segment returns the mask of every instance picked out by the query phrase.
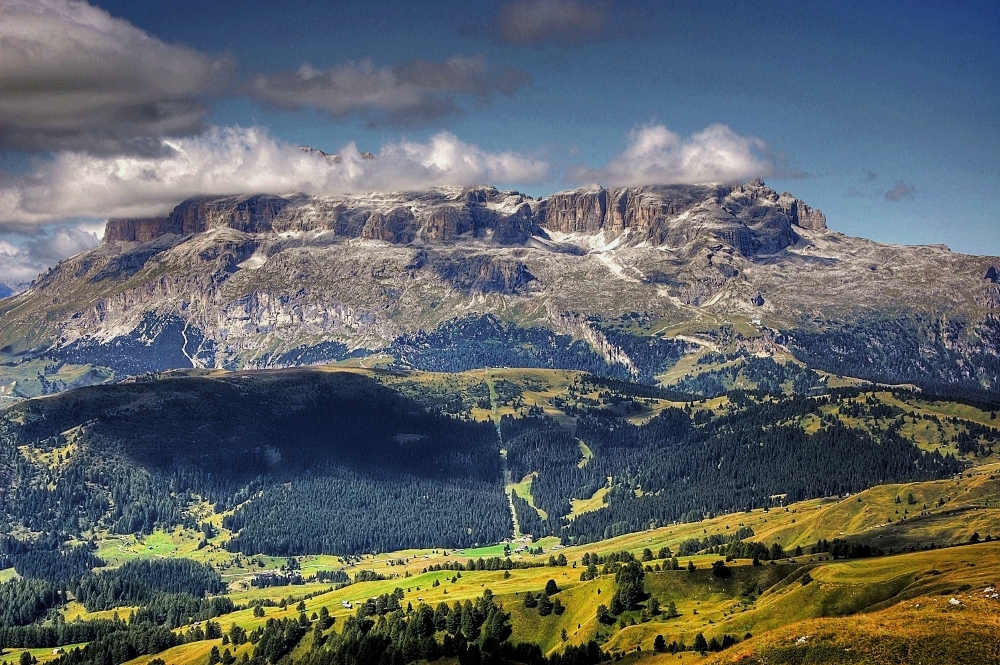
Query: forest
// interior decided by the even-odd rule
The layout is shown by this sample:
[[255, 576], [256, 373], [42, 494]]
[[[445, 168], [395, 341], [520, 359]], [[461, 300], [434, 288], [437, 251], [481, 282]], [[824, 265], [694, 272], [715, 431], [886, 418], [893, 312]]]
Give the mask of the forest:
[[[523, 528], [541, 529], [536, 535], [560, 534], [573, 543], [593, 541], [676, 521], [695, 521], [714, 515], [776, 505], [814, 497], [852, 493], [877, 484], [949, 477], [965, 467], [955, 457], [921, 451], [898, 434], [898, 421], [875, 438], [863, 430], [847, 427], [837, 419], [821, 415], [822, 427], [811, 435], [796, 423], [807, 415], [817, 415], [831, 397], [807, 398], [794, 395], [778, 402], [729, 394], [738, 408], [706, 421], [679, 408], [668, 408], [640, 427], [601, 415], [579, 417], [574, 435], [545, 417], [505, 418], [500, 425], [514, 477], [537, 473], [530, 486], [534, 505], [549, 514], [549, 519], [531, 518], [526, 501], [514, 504]], [[557, 518], [569, 514], [569, 499], [588, 498], [606, 484], [609, 476], [614, 480], [603, 509], [562, 521]], [[585, 442], [594, 455], [583, 465], [577, 440]]]
[[850, 322], [819, 321], [817, 326], [804, 326], [790, 333], [789, 348], [809, 366], [836, 374], [852, 376], [890, 384], [911, 383], [937, 394], [982, 393], [995, 403], [1000, 399], [1000, 356], [995, 352], [1000, 344], [1000, 319], [988, 315], [976, 328], [983, 342], [977, 347], [963, 349], [954, 341], [960, 340], [969, 324], [958, 319], [944, 321], [914, 314], [883, 319], [862, 319]]
[[[9, 463], [15, 481], [3, 486], [6, 523], [46, 534], [31, 543], [0, 539], [0, 564], [66, 589], [74, 589], [83, 574], [102, 564], [87, 547], [65, 548], [62, 544], [96, 526], [112, 533], [150, 533], [157, 528], [201, 528], [186, 509], [201, 498], [227, 513], [222, 524], [234, 534], [223, 546], [233, 552], [287, 556], [306, 554], [352, 555], [424, 547], [463, 548], [499, 542], [514, 531], [504, 486], [502, 448], [513, 480], [529, 477], [531, 501], [516, 495], [510, 499], [521, 530], [536, 536], [555, 535], [574, 543], [589, 542], [662, 524], [858, 491], [877, 484], [945, 478], [961, 471], [965, 464], [952, 456], [920, 450], [899, 433], [907, 420], [899, 410], [850, 387], [816, 391], [815, 372], [768, 359], [745, 358], [740, 371], [758, 390], [729, 390], [725, 409], [704, 409], [695, 394], [592, 375], [581, 375], [551, 402], [576, 418], [572, 428], [532, 408], [527, 416], [504, 415], [498, 426], [435, 409], [437, 389], [426, 391], [404, 374], [400, 385], [417, 400], [379, 382], [379, 375], [292, 370], [220, 378], [185, 377], [88, 388], [14, 406], [0, 421], [0, 456], [15, 461], [25, 445], [48, 463]], [[959, 454], [988, 455], [1000, 439], [1000, 430], [983, 424], [951, 424]], [[516, 382], [498, 378], [492, 385], [498, 405], [522, 402], [523, 390]], [[569, 518], [573, 500], [589, 499], [604, 491], [601, 508]], [[873, 430], [847, 426], [831, 409], [845, 418], [874, 418]], [[677, 399], [681, 405], [650, 411], [654, 399]], [[639, 425], [621, 415], [649, 413]], [[481, 382], [477, 399], [488, 399], [491, 391]], [[144, 404], [141, 419], [130, 415], [135, 404]], [[162, 593], [198, 594], [186, 589], [161, 589]]]
[[[411, 546], [463, 546], [496, 541], [511, 529], [504, 493], [494, 426], [450, 417], [361, 375], [295, 370], [260, 377], [222, 380], [193, 377], [95, 387], [17, 405], [0, 422], [0, 457], [18, 458], [17, 446], [29, 445], [40, 454], [52, 456], [58, 464], [10, 464], [16, 476], [4, 491], [4, 526], [20, 525], [39, 532], [78, 535], [95, 526], [117, 534], [146, 533], [180, 524], [198, 528], [184, 511], [197, 496], [224, 510], [263, 493], [228, 519], [227, 525], [244, 531], [230, 545], [243, 551], [279, 554], [330, 551], [346, 554]], [[35, 547], [25, 554], [4, 553], [6, 559], [24, 568], [31, 558], [47, 557], [65, 563], [65, 555]], [[320, 517], [316, 505], [335, 511], [341, 523]], [[129, 414], [133, 403], [144, 404], [142, 418]], [[259, 519], [267, 511], [282, 518]], [[296, 478], [290, 489], [283, 481]], [[83, 571], [97, 562], [85, 561]]]

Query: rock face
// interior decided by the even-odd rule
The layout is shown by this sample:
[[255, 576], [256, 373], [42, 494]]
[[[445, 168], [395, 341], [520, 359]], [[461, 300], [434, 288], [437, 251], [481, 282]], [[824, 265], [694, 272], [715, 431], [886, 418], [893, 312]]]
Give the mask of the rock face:
[[707, 234], [733, 247], [746, 256], [777, 251], [794, 243], [796, 238], [794, 227], [825, 231], [826, 223], [823, 215], [787, 193], [779, 195], [758, 179], [742, 186], [659, 186], [617, 189], [594, 188], [558, 193], [544, 199], [539, 207], [540, 226], [548, 230], [569, 234], [602, 232], [612, 238], [628, 232], [631, 242], [644, 242], [657, 246], [682, 247]]
[[626, 242], [682, 247], [707, 234], [749, 256], [777, 251], [796, 242], [795, 227], [813, 230], [825, 230], [825, 216], [787, 193], [779, 195], [759, 180], [740, 186], [660, 186], [614, 189], [596, 187], [560, 192], [537, 202], [517, 192], [503, 192], [487, 186], [466, 189], [446, 188], [419, 193], [331, 197], [279, 196], [265, 195], [193, 199], [183, 202], [167, 217], [109, 221], [104, 242], [148, 242], [164, 234], [187, 235], [224, 227], [255, 234], [290, 231], [329, 231], [341, 237], [377, 240], [406, 245], [415, 241], [450, 242], [462, 237], [489, 238], [497, 245], [524, 245], [534, 236], [546, 236], [546, 230], [562, 234], [603, 234], [606, 240], [627, 234]]
[[517, 192], [502, 192], [492, 187], [483, 186], [469, 189], [443, 188], [429, 192], [331, 197], [257, 195], [190, 199], [180, 204], [167, 217], [157, 218], [109, 220], [104, 242], [148, 242], [162, 235], [187, 235], [219, 228], [229, 228], [253, 234], [288, 232], [329, 231], [340, 237], [379, 240], [397, 244], [406, 244], [416, 241], [451, 241], [466, 234], [481, 238], [496, 233], [497, 244], [523, 244], [532, 235], [540, 232], [525, 196]]
[[277, 196], [260, 195], [235, 197], [190, 199], [180, 204], [165, 218], [117, 219], [109, 220], [105, 233], [105, 242], [148, 242], [160, 236], [169, 234], [182, 235], [204, 232], [214, 228], [227, 227], [251, 233], [263, 233], [272, 231], [272, 222], [288, 204], [288, 200]]
[[432, 261], [434, 268], [442, 278], [466, 292], [491, 293], [498, 293], [511, 295], [523, 293], [536, 278], [521, 261], [506, 257], [496, 257], [484, 254], [469, 256], [443, 256]]

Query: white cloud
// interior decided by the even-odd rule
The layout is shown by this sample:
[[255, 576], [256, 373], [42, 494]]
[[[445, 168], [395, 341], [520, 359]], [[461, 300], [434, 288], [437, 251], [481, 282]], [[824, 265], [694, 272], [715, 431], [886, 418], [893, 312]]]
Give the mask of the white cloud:
[[397, 66], [377, 68], [370, 60], [342, 64], [327, 70], [319, 70], [306, 63], [296, 71], [259, 76], [250, 84], [251, 95], [260, 102], [279, 108], [291, 110], [309, 107], [326, 112], [337, 118], [355, 115], [367, 118], [370, 124], [412, 125], [425, 123], [447, 115], [459, 114], [461, 110], [455, 99], [455, 95], [470, 95], [486, 101], [495, 93], [510, 96], [531, 80], [523, 71], [508, 67], [498, 70], [492, 69], [481, 56], [473, 57], [455, 56], [442, 63], [414, 60]]
[[161, 156], [126, 155], [100, 156], [79, 152], [63, 152], [38, 165], [32, 174], [0, 186], [0, 225], [40, 224], [80, 217], [114, 217], [164, 214], [180, 201], [194, 195], [219, 195], [239, 193], [292, 193], [329, 194], [351, 192], [420, 189], [438, 185], [469, 185], [481, 183], [531, 184], [542, 181], [550, 170], [546, 161], [514, 152], [491, 152], [464, 142], [449, 132], [439, 132], [426, 142], [402, 141], [385, 145], [373, 160], [363, 157], [353, 142], [341, 149], [338, 163], [316, 152], [306, 152], [270, 136], [263, 128], [215, 128], [199, 136], [164, 140]]
[[184, 135], [202, 130], [206, 110], [201, 99], [216, 89], [231, 67], [227, 61], [212, 59], [192, 49], [164, 43], [128, 23], [80, 0], [0, 0], [0, 147], [28, 150], [69, 149], [105, 152], [154, 150], [160, 137]]
[[578, 182], [597, 181], [608, 185], [629, 186], [656, 184], [700, 184], [733, 182], [772, 175], [777, 171], [775, 161], [766, 144], [758, 138], [740, 136], [724, 124], [714, 124], [688, 137], [683, 137], [660, 124], [653, 124], [636, 129], [629, 134], [626, 149], [600, 169], [582, 167], [570, 170], [571, 177]]
[[87, 225], [75, 226], [62, 226], [44, 229], [19, 244], [0, 239], [0, 282], [11, 286], [32, 281], [56, 262], [96, 246], [100, 241], [100, 234]]
[[538, 44], [546, 42], [565, 43], [578, 43], [598, 38], [608, 31], [610, 2], [590, 2], [578, 0], [518, 0], [504, 5], [497, 14], [495, 27], [498, 35], [503, 41], [515, 44]]

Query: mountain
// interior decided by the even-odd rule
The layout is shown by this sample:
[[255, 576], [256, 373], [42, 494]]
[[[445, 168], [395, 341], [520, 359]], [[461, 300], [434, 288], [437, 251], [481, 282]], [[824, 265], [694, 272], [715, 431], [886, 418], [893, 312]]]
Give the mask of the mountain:
[[160, 218], [109, 220], [103, 245], [58, 264], [23, 293], [0, 304], [0, 385], [18, 378], [24, 395], [52, 392], [68, 386], [177, 367], [256, 368], [294, 366], [388, 353], [399, 366], [452, 371], [481, 366], [562, 367], [651, 383], [692, 350], [727, 346], [734, 340], [755, 351], [786, 349], [815, 368], [872, 379], [993, 391], [1000, 387], [1000, 259], [956, 254], [943, 246], [888, 246], [828, 230], [824, 215], [788, 193], [779, 194], [760, 181], [732, 186], [589, 187], [536, 198], [487, 186], [325, 197], [257, 195], [189, 199]]

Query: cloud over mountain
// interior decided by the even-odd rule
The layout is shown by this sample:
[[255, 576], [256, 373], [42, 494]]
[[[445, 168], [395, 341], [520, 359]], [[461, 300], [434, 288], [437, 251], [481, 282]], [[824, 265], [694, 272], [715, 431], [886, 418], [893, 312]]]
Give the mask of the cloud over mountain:
[[628, 136], [626, 149], [601, 168], [578, 167], [570, 170], [570, 178], [578, 182], [599, 182], [610, 185], [625, 186], [660, 183], [695, 184], [743, 181], [755, 177], [768, 177], [777, 171], [776, 163], [765, 142], [758, 138], [740, 136], [727, 126], [716, 123], [685, 138], [660, 124], [651, 124], [632, 131]]
[[187, 47], [164, 43], [128, 23], [82, 1], [58, 0], [0, 0], [0, 149], [34, 150], [67, 149], [109, 153], [118, 151], [147, 152], [159, 148], [159, 137], [188, 135], [202, 130], [206, 111], [203, 98], [217, 90], [232, 68], [225, 59], [213, 59]]
[[343, 147], [336, 159], [314, 151], [304, 151], [269, 135], [263, 128], [215, 128], [199, 136], [164, 140], [157, 156], [133, 155], [100, 156], [81, 152], [60, 152], [27, 176], [0, 185], [0, 225], [44, 224], [73, 217], [145, 216], [167, 212], [182, 199], [199, 194], [208, 195], [252, 192], [328, 194], [363, 191], [419, 189], [440, 185], [470, 185], [485, 182], [531, 184], [546, 178], [550, 167], [546, 161], [514, 152], [491, 152], [465, 142], [448, 132], [438, 133], [425, 142], [403, 141], [385, 144], [374, 158], [362, 154], [353, 142]]
[[530, 82], [530, 75], [512, 67], [491, 68], [482, 56], [468, 57], [458, 55], [440, 63], [420, 59], [389, 67], [377, 67], [369, 60], [341, 64], [326, 70], [319, 70], [306, 63], [296, 71], [257, 76], [250, 84], [251, 96], [260, 102], [279, 109], [296, 110], [306, 107], [315, 108], [337, 118], [360, 115], [372, 125], [408, 126], [425, 124], [445, 116], [461, 114], [461, 108], [456, 97], [472, 97], [486, 102], [495, 94], [509, 96]]

